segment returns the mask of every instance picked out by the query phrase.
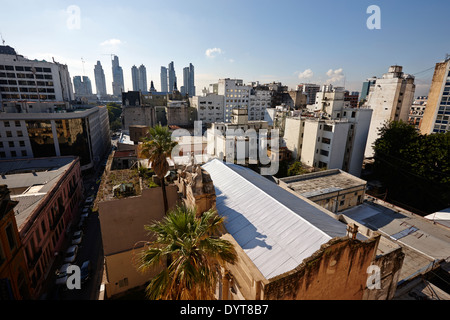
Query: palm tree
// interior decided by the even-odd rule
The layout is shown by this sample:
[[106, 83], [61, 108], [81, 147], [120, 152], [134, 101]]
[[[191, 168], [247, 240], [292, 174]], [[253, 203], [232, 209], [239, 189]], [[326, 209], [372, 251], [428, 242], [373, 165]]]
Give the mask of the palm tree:
[[149, 128], [148, 136], [143, 138], [143, 143], [141, 151], [142, 156], [148, 159], [148, 163], [151, 164], [153, 170], [160, 180], [163, 194], [164, 206], [165, 214], [168, 210], [168, 204], [165, 186], [165, 176], [169, 169], [169, 164], [166, 158], [170, 158], [173, 149], [177, 144], [177, 142], [172, 140], [170, 131], [168, 127], [164, 127], [160, 125], [158, 125]]
[[218, 232], [223, 226], [224, 218], [217, 215], [216, 210], [210, 209], [200, 217], [196, 217], [196, 210], [182, 206], [178, 206], [167, 214], [164, 219], [144, 228], [156, 235], [156, 240], [149, 243], [149, 247], [142, 252], [140, 269], [144, 270], [159, 266], [168, 260], [171, 263], [152, 279], [146, 289], [149, 299], [190, 300], [208, 300], [213, 299], [221, 264], [227, 263], [234, 264], [237, 258], [237, 254], [232, 244], [228, 241], [218, 238]]

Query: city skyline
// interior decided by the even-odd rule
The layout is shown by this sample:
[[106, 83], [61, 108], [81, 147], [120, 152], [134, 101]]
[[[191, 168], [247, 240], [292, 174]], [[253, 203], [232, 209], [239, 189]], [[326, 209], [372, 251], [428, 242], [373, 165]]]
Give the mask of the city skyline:
[[[21, 17], [36, 26], [32, 32], [12, 20], [15, 15], [5, 15], [0, 24], [0, 31], [5, 44], [15, 48], [17, 52], [31, 59], [55, 60], [68, 65], [71, 77], [79, 75], [94, 79], [94, 67], [99, 60], [105, 70], [108, 95], [112, 93], [111, 54], [118, 55], [122, 69], [129, 70], [137, 63], [147, 66], [148, 82], [153, 81], [156, 89], [160, 89], [160, 68], [174, 60], [176, 73], [183, 74], [183, 67], [192, 63], [196, 69], [195, 85], [199, 91], [222, 78], [242, 79], [245, 83], [256, 81], [263, 83], [280, 82], [292, 88], [301, 83], [331, 84], [344, 87], [351, 91], [361, 91], [362, 83], [372, 76], [380, 77], [390, 65], [402, 65], [405, 73], [416, 75], [416, 96], [428, 94], [435, 63], [442, 61], [450, 49], [444, 42], [447, 21], [445, 15], [450, 4], [434, 1], [428, 2], [426, 6], [417, 1], [409, 1], [407, 6], [400, 2], [376, 1], [351, 1], [339, 2], [327, 1], [317, 4], [299, 1], [280, 1], [275, 5], [266, 1], [240, 3], [235, 1], [205, 6], [201, 1], [163, 3], [155, 2], [137, 2], [130, 6], [119, 1], [109, 2], [108, 6], [84, 1], [48, 1], [43, 4], [30, 1], [2, 4], [5, 13], [21, 10]], [[152, 41], [147, 41], [147, 32], [131, 32], [128, 26], [115, 23], [124, 14], [135, 17], [142, 22], [142, 30], [152, 30]], [[374, 4], [380, 7], [381, 29], [370, 30], [366, 23], [371, 15], [365, 11]], [[124, 73], [124, 91], [132, 90], [131, 74]], [[37, 35], [43, 31], [51, 41], [37, 41]], [[73, 12], [68, 9], [74, 6], [79, 10], [78, 20], [73, 20]], [[170, 27], [161, 27], [169, 17], [171, 22]], [[179, 90], [182, 84], [179, 79], [176, 84]], [[106, 19], [98, 19], [100, 13]]]

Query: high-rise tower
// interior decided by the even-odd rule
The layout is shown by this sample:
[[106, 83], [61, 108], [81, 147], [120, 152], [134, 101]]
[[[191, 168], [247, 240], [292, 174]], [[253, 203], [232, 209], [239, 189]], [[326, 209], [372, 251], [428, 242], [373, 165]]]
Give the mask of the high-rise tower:
[[94, 68], [94, 72], [96, 88], [96, 92], [99, 97], [104, 97], [107, 95], [106, 84], [105, 76], [104, 71], [100, 62], [101, 61], [97, 61], [97, 63]]
[[121, 95], [124, 90], [124, 83], [123, 72], [122, 68], [119, 64], [119, 60], [117, 56], [114, 56], [113, 60], [112, 61], [112, 70], [113, 80], [112, 84], [113, 90], [113, 95], [119, 97], [121, 97]]

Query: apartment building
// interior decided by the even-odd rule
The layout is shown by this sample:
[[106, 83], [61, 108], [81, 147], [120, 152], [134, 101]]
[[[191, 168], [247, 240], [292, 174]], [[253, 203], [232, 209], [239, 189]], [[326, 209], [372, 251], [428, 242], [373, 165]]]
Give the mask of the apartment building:
[[369, 133], [366, 146], [365, 157], [369, 158], [374, 156], [373, 146], [374, 142], [379, 136], [379, 130], [386, 122], [393, 121], [400, 121], [407, 122], [411, 105], [414, 99], [415, 85], [413, 76], [403, 73], [402, 66], [395, 65], [388, 68], [388, 72], [384, 74], [381, 78], [376, 79], [374, 84], [370, 86], [370, 91], [365, 106], [372, 109], [373, 113], [370, 125]]
[[17, 202], [13, 210], [21, 243], [24, 251], [28, 275], [31, 282], [31, 290], [30, 294], [32, 298], [38, 298], [57, 256], [63, 248], [64, 240], [67, 236], [67, 232], [71, 224], [77, 217], [79, 205], [82, 200], [83, 189], [81, 175], [80, 162], [77, 157], [51, 157], [51, 158], [6, 160], [0, 161], [0, 170], [3, 175], [3, 183], [7, 185], [10, 192], [10, 200]]
[[431, 85], [428, 96], [427, 107], [423, 115], [423, 119], [420, 128], [420, 132], [423, 134], [427, 134], [440, 132], [442, 133], [450, 131], [449, 116], [450, 118], [450, 57], [447, 57], [445, 60], [436, 64]]
[[285, 126], [283, 140], [288, 150], [292, 151], [292, 156], [307, 165], [313, 167], [333, 169], [341, 169], [350, 173], [356, 176], [360, 176], [364, 156], [364, 152], [372, 113], [372, 109], [364, 109], [344, 108], [339, 111], [339, 118], [334, 120], [317, 117], [308, 117], [304, 116], [296, 117], [287, 117], [285, 121]]
[[30, 60], [19, 54], [10, 46], [0, 46], [0, 105], [8, 101], [15, 101], [19, 100], [28, 101], [70, 101], [74, 100], [74, 95], [71, 78], [67, 66], [54, 61], [50, 62], [43, 60]]
[[224, 98], [223, 96], [211, 93], [207, 93], [202, 96], [194, 96], [189, 98], [191, 107], [196, 109], [197, 115], [197, 120], [200, 121], [204, 124], [208, 124], [218, 122], [224, 122]]

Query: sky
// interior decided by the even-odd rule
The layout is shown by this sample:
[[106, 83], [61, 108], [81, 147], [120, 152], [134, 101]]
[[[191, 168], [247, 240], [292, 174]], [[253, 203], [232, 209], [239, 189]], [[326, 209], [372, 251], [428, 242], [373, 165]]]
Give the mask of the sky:
[[[100, 60], [105, 72], [108, 93], [112, 93], [111, 53], [117, 55], [124, 72], [125, 90], [132, 90], [131, 66], [144, 64], [147, 69], [148, 85], [152, 79], [156, 89], [160, 91], [160, 68], [174, 61], [178, 87], [182, 85], [182, 69], [192, 63], [195, 68], [196, 94], [200, 95], [203, 88], [223, 78], [241, 79], [246, 83], [256, 81], [261, 83], [280, 82], [292, 89], [301, 83], [333, 84], [354, 91], [360, 91], [364, 80], [373, 76], [381, 77], [391, 65], [402, 65], [404, 72], [416, 76], [416, 96], [428, 94], [435, 64], [443, 60], [450, 51], [449, 33], [450, 27], [450, 0], [409, 1], [339, 0], [304, 1], [300, 0], [220, 0], [119, 1], [77, 0], [64, 1], [0, 0], [0, 32], [5, 43], [27, 58], [50, 61], [54, 60], [69, 65], [70, 76], [85, 75], [90, 77], [95, 93], [94, 66]], [[379, 11], [367, 10], [371, 5], [377, 6]], [[374, 29], [367, 25], [380, 27]]]

